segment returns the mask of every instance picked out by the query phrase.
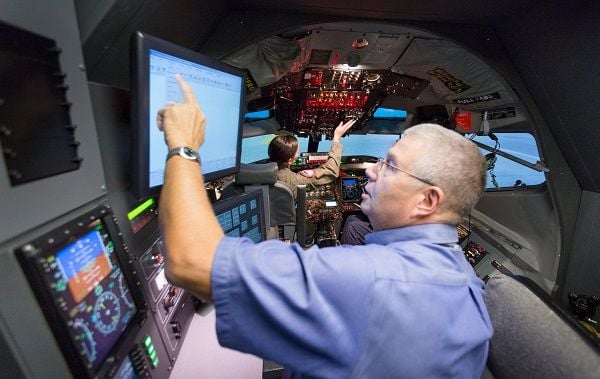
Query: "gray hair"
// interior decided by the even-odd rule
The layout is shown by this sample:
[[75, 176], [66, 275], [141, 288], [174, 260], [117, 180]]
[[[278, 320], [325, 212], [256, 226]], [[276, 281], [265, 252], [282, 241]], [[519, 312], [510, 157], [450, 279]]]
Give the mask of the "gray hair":
[[478, 201], [483, 191], [486, 181], [486, 168], [485, 161], [477, 146], [471, 141], [458, 133], [435, 124], [425, 124], [413, 126], [404, 132], [405, 136], [418, 139], [425, 149], [422, 155], [414, 157], [412, 169], [414, 174], [430, 181], [440, 187], [444, 192], [446, 199], [442, 209], [449, 211], [456, 216], [449, 221], [456, 223], [460, 223], [463, 217], [467, 216]]

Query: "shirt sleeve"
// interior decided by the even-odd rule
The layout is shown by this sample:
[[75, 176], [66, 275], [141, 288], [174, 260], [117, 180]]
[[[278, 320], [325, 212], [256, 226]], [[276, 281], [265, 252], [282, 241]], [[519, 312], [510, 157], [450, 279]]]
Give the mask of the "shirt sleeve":
[[339, 172], [341, 160], [342, 150], [343, 148], [341, 142], [334, 142], [331, 146], [326, 162], [316, 169], [315, 170], [314, 184], [326, 184], [334, 180], [339, 176]]
[[294, 193], [294, 197], [296, 197], [296, 186], [303, 184], [308, 186], [308, 188], [314, 188], [318, 185], [328, 184], [334, 181], [339, 174], [342, 150], [342, 146], [341, 142], [331, 144], [332, 145], [326, 162], [314, 170], [316, 174], [312, 177], [306, 177], [298, 173], [296, 173], [288, 169], [279, 169], [277, 176], [279, 180], [287, 184]]
[[277, 240], [272, 240], [254, 244], [248, 239], [224, 237], [221, 241], [213, 264], [211, 281], [212, 295], [217, 314], [217, 333], [220, 343], [224, 346], [273, 360], [288, 368], [310, 374], [318, 374], [323, 366], [341, 370], [333, 377], [347, 377], [350, 373], [345, 371], [357, 359], [370, 309], [369, 294], [374, 284], [374, 271], [366, 254], [362, 254], [359, 247], [344, 247], [302, 250], [297, 244], [289, 245]]

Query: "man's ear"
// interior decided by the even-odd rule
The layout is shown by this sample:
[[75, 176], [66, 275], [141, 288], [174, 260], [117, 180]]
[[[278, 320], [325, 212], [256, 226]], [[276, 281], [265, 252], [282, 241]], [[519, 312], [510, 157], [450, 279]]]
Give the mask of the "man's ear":
[[418, 215], [423, 216], [428, 216], [436, 213], [441, 206], [445, 198], [445, 194], [441, 188], [436, 186], [429, 186], [421, 192], [421, 199], [415, 208]]

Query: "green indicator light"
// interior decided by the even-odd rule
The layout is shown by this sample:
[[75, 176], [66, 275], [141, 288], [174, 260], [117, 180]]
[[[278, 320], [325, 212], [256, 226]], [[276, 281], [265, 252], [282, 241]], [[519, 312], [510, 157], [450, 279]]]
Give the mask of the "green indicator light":
[[155, 205], [155, 201], [154, 198], [150, 198], [144, 202], [129, 212], [128, 212], [127, 216], [129, 221], [131, 221], [143, 212], [154, 205]]
[[150, 336], [146, 336], [144, 339], [143, 343], [144, 347], [148, 348], [148, 346], [152, 345], [152, 340]]
[[155, 348], [153, 344], [152, 344], [146, 348], [147, 353], [150, 355], [153, 355], [151, 354], [156, 353]]
[[154, 349], [149, 355], [150, 360], [153, 361], [157, 359], [157, 353]]
[[65, 291], [67, 287], [67, 283], [63, 280], [58, 280], [55, 285], [55, 289], [59, 292]]
[[158, 366], [159, 362], [159, 360], [157, 356], [156, 358], [152, 360], [151, 364], [152, 368], [156, 368]]

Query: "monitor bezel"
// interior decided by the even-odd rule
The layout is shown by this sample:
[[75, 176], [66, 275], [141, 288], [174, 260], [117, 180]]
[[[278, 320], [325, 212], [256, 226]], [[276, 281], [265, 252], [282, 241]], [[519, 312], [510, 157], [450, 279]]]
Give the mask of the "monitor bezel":
[[[149, 127], [150, 123], [149, 106], [150, 99], [149, 94], [150, 87], [149, 56], [150, 50], [154, 50], [233, 75], [240, 77], [240, 96], [238, 130], [235, 165], [225, 169], [203, 174], [205, 183], [238, 173], [240, 168], [242, 132], [244, 115], [245, 87], [245, 73], [241, 70], [194, 51], [138, 31], [133, 34], [131, 42], [130, 77], [132, 134], [131, 143], [132, 168], [131, 175], [131, 191], [136, 198], [141, 199], [159, 195], [163, 185], [149, 186], [149, 158], [150, 154]], [[210, 120], [207, 120], [207, 127], [210, 127]]]

